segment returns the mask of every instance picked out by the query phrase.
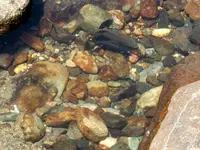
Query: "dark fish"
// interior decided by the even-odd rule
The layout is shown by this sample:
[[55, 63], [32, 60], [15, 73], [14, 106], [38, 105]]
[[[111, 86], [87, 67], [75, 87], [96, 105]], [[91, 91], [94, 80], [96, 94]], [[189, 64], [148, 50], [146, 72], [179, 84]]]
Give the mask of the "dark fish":
[[134, 49], [138, 48], [137, 44], [137, 40], [136, 39], [131, 37], [127, 35], [125, 35], [119, 32], [120, 31], [112, 30], [105, 29], [97, 31], [94, 35], [94, 37], [96, 41], [100, 41], [103, 40], [101, 41], [108, 40], [113, 41], [115, 42], [131, 48]]
[[128, 47], [122, 44], [118, 43], [114, 41], [105, 41], [99, 40], [101, 41], [96, 41], [96, 45], [100, 46], [102, 48], [116, 52], [123, 53], [121, 54], [129, 55], [132, 49], [131, 47]]

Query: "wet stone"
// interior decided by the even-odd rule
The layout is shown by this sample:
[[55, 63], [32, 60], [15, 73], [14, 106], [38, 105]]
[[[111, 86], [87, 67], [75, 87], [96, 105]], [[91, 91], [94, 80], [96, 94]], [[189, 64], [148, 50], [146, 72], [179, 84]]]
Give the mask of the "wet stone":
[[13, 60], [13, 56], [12, 56], [8, 54], [1, 54], [0, 57], [0, 68], [5, 69], [7, 69], [12, 62]]
[[176, 60], [175, 59], [172, 55], [169, 55], [165, 57], [162, 61], [162, 62], [165, 68], [166, 67], [172, 67], [177, 64]]
[[169, 74], [170, 73], [160, 73], [157, 77], [158, 80], [162, 82], [166, 82], [168, 78]]
[[78, 149], [83, 150], [88, 150], [89, 148], [89, 141], [87, 140], [81, 139], [77, 139], [79, 140], [75, 140], [76, 144]]
[[136, 90], [139, 94], [143, 94], [144, 93], [152, 88], [152, 85], [149, 84], [144, 82], [136, 82]]
[[170, 23], [177, 27], [181, 27], [184, 26], [185, 22], [183, 16], [178, 12], [176, 13], [169, 14], [169, 17]]
[[53, 146], [52, 150], [77, 150], [77, 147], [75, 141], [71, 140], [66, 140], [64, 141], [60, 141], [53, 145]]
[[111, 147], [110, 150], [131, 150], [127, 144], [125, 143], [120, 142], [116, 144]]
[[163, 83], [158, 80], [156, 75], [151, 75], [147, 77], [146, 80], [147, 83], [152, 85], [153, 86], [158, 86], [162, 84]]
[[140, 15], [145, 18], [152, 19], [156, 18], [158, 16], [157, 1], [155, 0], [142, 0], [141, 3], [141, 8]]
[[167, 12], [163, 10], [164, 11], [160, 11], [158, 19], [158, 28], [168, 28], [169, 22], [169, 20]]
[[145, 116], [148, 118], [152, 118], [156, 112], [156, 109], [158, 108], [154, 107], [150, 107], [152, 108], [147, 108], [146, 113], [145, 111]]
[[13, 66], [16, 66], [23, 63], [27, 61], [28, 57], [28, 55], [24, 53], [23, 53], [16, 55], [14, 59]]
[[122, 129], [122, 134], [125, 136], [131, 137], [135, 136], [135, 137], [144, 135], [145, 131], [145, 128], [143, 127], [135, 126], [127, 125], [126, 127]]
[[121, 129], [126, 126], [128, 122], [127, 121], [125, 118], [120, 116], [121, 115], [117, 115], [107, 112], [105, 112], [101, 114], [102, 117], [105, 122], [107, 127], [109, 128], [116, 129]]

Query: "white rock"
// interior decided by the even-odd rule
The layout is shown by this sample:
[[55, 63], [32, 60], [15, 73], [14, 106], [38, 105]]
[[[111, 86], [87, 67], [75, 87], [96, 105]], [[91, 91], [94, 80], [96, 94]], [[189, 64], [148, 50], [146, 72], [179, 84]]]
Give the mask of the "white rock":
[[0, 30], [0, 34], [4, 34], [4, 33], [9, 31], [10, 27], [13, 25], [19, 24], [20, 22], [21, 17], [25, 14], [25, 10], [28, 5], [30, 1], [28, 0], [0, 0], [0, 26], [1, 26]]
[[169, 35], [171, 31], [171, 29], [165, 28], [162, 28], [158, 29], [153, 29], [152, 31], [152, 35], [156, 37], [164, 37]]
[[151, 89], [148, 91], [142, 94], [140, 98], [137, 102], [137, 108], [142, 109], [146, 108], [147, 107], [153, 107], [157, 106], [157, 105], [161, 91], [162, 91], [162, 87], [164, 86], [158, 86], [158, 87]]
[[108, 137], [102, 141], [100, 141], [99, 146], [100, 149], [105, 150], [109, 150], [110, 148], [111, 147], [117, 143], [117, 139], [112, 137]]

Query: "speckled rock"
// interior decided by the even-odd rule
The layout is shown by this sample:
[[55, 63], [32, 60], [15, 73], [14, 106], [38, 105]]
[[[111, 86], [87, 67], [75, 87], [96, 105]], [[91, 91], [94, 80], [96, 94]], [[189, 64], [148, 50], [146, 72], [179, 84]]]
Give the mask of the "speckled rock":
[[116, 75], [120, 78], [124, 78], [128, 76], [129, 74], [129, 67], [128, 63], [126, 59], [122, 54], [116, 53], [110, 51], [106, 51], [105, 54], [105, 55], [109, 60], [110, 63], [109, 63], [113, 70]]
[[141, 16], [146, 18], [153, 19], [157, 17], [158, 13], [157, 4], [156, 0], [142, 0], [141, 3], [141, 9], [140, 14]]
[[1, 0], [0, 3], [1, 3], [0, 8], [0, 15], [1, 13], [0, 20], [0, 24], [1, 28], [0, 31], [0, 35], [4, 34], [12, 29], [13, 29], [14, 26], [19, 25], [19, 24], [24, 16], [26, 12], [26, 9], [30, 1], [28, 0], [21, 0], [17, 1], [7, 0]]
[[25, 140], [33, 142], [39, 141], [44, 135], [45, 133], [45, 129], [44, 124], [43, 124], [41, 119], [35, 115], [33, 114], [25, 114], [23, 117], [23, 121], [21, 123], [21, 127], [23, 131]]
[[94, 74], [98, 72], [98, 69], [96, 64], [92, 56], [90, 56], [92, 55], [87, 52], [89, 51], [79, 51], [76, 56], [75, 56], [73, 60], [77, 66], [78, 66], [84, 71], [88, 73], [94, 73]]

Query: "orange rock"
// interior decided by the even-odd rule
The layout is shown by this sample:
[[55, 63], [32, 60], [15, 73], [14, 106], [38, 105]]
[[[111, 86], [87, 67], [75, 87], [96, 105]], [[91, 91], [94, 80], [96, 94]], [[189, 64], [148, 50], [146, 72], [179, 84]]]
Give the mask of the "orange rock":
[[111, 66], [107, 65], [106, 65], [102, 67], [99, 73], [99, 77], [100, 79], [105, 81], [112, 80], [116, 80], [117, 78], [117, 77], [113, 70]]
[[95, 61], [92, 56], [87, 52], [89, 51], [79, 51], [76, 56], [75, 56], [73, 60], [77, 66], [79, 66], [81, 69], [87, 73], [89, 73], [96, 74], [98, 71], [98, 69]]
[[41, 40], [41, 39], [35, 36], [28, 33], [23, 33], [20, 38], [21, 38], [21, 40], [29, 46], [36, 50], [36, 51], [40, 51], [38, 52], [44, 51], [44, 45]]
[[46, 119], [45, 117], [45, 122], [47, 126], [57, 126], [61, 125], [66, 122], [73, 121], [71, 120], [75, 120], [77, 119], [76, 116], [76, 111], [74, 109], [70, 108], [68, 108], [68, 110], [55, 114], [57, 113], [55, 113], [47, 115]]
[[45, 122], [48, 126], [53, 126], [62, 124], [62, 123], [74, 120], [77, 121], [77, 124], [80, 130], [84, 136], [93, 142], [98, 142], [104, 139], [105, 139], [108, 134], [108, 130], [103, 120], [100, 116], [100, 115], [94, 112], [87, 108], [83, 108], [77, 107], [79, 108], [72, 108], [60, 113], [56, 114], [51, 114], [47, 115]]
[[200, 0], [192, 0], [185, 5], [185, 10], [188, 15], [189, 13], [189, 15], [192, 20], [196, 20], [200, 18]]

